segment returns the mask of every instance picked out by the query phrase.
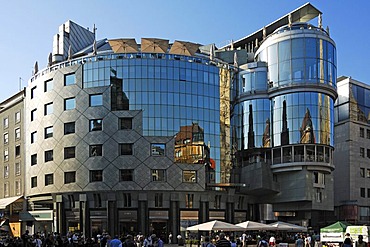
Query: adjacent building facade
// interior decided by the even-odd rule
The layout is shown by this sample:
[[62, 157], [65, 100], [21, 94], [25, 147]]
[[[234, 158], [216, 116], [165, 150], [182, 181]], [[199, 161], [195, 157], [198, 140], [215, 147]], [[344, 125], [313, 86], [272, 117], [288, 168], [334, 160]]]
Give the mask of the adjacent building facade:
[[[36, 67], [19, 106], [24, 111], [23, 130], [22, 166], [24, 206], [21, 212], [10, 211], [13, 202], [6, 203], [5, 212], [16, 215], [12, 221], [20, 221], [32, 231], [82, 232], [87, 237], [107, 231], [112, 235], [131, 232], [153, 233], [166, 236], [171, 232], [173, 236], [184, 234], [187, 226], [215, 219], [236, 223], [251, 220], [268, 222], [279, 219], [307, 226], [321, 226], [334, 208], [333, 190], [334, 104], [336, 97], [336, 50], [334, 42], [322, 27], [321, 12], [308, 3], [247, 37], [217, 49], [214, 44], [204, 45], [177, 40], [172, 43], [164, 39], [142, 38], [140, 43], [128, 38], [97, 40], [95, 34], [71, 21], [62, 25], [55, 36], [48, 66], [39, 71]], [[318, 27], [306, 22], [318, 18]]]

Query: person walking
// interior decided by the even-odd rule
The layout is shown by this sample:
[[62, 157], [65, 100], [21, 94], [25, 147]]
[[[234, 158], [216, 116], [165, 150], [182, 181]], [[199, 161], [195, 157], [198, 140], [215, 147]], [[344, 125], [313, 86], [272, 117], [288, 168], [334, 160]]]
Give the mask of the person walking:
[[122, 243], [119, 238], [118, 235], [115, 235], [113, 239], [109, 242], [109, 247], [122, 247]]
[[358, 240], [356, 242], [356, 247], [367, 247], [367, 243], [364, 241], [363, 240], [363, 235], [358, 235]]
[[226, 233], [221, 232], [219, 235], [219, 239], [216, 243], [216, 247], [231, 247], [231, 243], [230, 241], [226, 239], [225, 234]]

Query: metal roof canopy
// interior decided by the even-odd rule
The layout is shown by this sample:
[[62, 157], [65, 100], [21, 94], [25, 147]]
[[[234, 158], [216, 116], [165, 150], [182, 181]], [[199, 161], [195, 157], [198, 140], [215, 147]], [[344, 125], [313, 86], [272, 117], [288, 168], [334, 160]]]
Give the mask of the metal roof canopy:
[[0, 199], [0, 209], [4, 209], [10, 204], [14, 202], [24, 196], [22, 194], [21, 196], [17, 196], [4, 198]]
[[[291, 15], [292, 23], [297, 22], [308, 22], [323, 13], [320, 11], [309, 2], [300, 7], [284, 16], [272, 23], [265, 26], [266, 30], [266, 36], [272, 33], [277, 29], [285, 25], [289, 24], [289, 15]], [[234, 49], [241, 47], [243, 50], [248, 43], [254, 43], [257, 38], [260, 42], [263, 38], [263, 28], [251, 34], [241, 39], [233, 42]], [[219, 49], [231, 48], [231, 44], [229, 44]]]

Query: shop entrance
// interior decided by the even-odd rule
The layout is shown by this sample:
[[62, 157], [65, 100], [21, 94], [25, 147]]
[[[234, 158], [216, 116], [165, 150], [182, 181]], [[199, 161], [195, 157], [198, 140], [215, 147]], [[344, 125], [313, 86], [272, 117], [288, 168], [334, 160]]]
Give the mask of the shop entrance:
[[150, 232], [156, 234], [156, 236], [161, 238], [164, 242], [167, 242], [167, 240], [166, 236], [168, 235], [167, 228], [167, 221], [152, 221], [150, 227]]

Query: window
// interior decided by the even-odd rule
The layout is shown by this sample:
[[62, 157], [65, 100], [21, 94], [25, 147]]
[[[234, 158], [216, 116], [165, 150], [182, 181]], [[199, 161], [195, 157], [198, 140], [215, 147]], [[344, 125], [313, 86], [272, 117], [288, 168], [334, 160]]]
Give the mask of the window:
[[69, 123], [64, 123], [64, 134], [66, 135], [70, 134], [75, 133], [75, 122], [67, 122]]
[[366, 130], [367, 138], [368, 139], [370, 139], [370, 130], [368, 129]]
[[97, 156], [102, 156], [102, 145], [100, 144], [96, 145], [90, 145], [89, 149], [90, 157]]
[[31, 166], [32, 166], [37, 164], [37, 154], [33, 154], [32, 156], [31, 154]]
[[190, 170], [184, 170], [183, 173], [183, 182], [194, 183], [196, 183], [197, 182], [196, 171]]
[[363, 157], [364, 157], [364, 151], [365, 153], [364, 148], [360, 147], [360, 156]]
[[94, 200], [94, 204], [95, 208], [99, 208], [102, 207], [102, 202], [101, 197], [99, 193], [94, 193], [93, 196]]
[[9, 195], [9, 182], [5, 182], [4, 185], [4, 197], [8, 197]]
[[365, 188], [360, 188], [360, 197], [365, 198]]
[[66, 86], [76, 84], [75, 78], [75, 74], [67, 74], [69, 75], [65, 75], [65, 81], [64, 85]]
[[8, 148], [5, 148], [4, 151], [4, 161], [8, 161], [9, 159], [9, 152]]
[[64, 159], [76, 158], [75, 157], [75, 147], [65, 147], [64, 150]]
[[133, 155], [133, 144], [131, 143], [124, 143], [120, 144], [120, 155]]
[[36, 95], [36, 88], [38, 87], [34, 86], [36, 87], [31, 88], [31, 93], [30, 98], [33, 99]]
[[15, 175], [17, 176], [21, 175], [21, 165], [18, 161], [16, 164], [15, 162]]
[[215, 195], [214, 208], [216, 209], [220, 209], [221, 207], [221, 195]]
[[90, 120], [90, 131], [101, 131], [102, 129], [102, 119], [92, 119], [94, 120]]
[[33, 177], [31, 177], [31, 188], [37, 187], [37, 176]]
[[367, 149], [367, 158], [370, 158], [370, 149]]
[[367, 178], [370, 178], [370, 169], [367, 169], [367, 173], [366, 174]]
[[45, 157], [45, 162], [53, 161], [53, 150], [49, 150], [45, 151], [45, 156], [44, 159]]
[[320, 172], [315, 171], [313, 172], [314, 178], [314, 184], [321, 185], [325, 185], [325, 175], [324, 173], [320, 173]]
[[64, 110], [70, 110], [75, 109], [75, 98], [67, 98], [69, 99], [65, 99], [64, 102]]
[[165, 144], [151, 144], [151, 155], [156, 156], [164, 156], [165, 152]]
[[134, 170], [132, 169], [121, 169], [120, 172], [120, 181], [133, 181], [133, 176]]
[[237, 209], [241, 210], [244, 209], [244, 196], [239, 196], [238, 200]]
[[3, 119], [3, 125], [4, 129], [7, 128], [8, 128], [9, 124], [9, 120], [7, 117]]
[[158, 169], [154, 169], [153, 171], [152, 169], [152, 181], [165, 181], [165, 170], [161, 169], [162, 170]]
[[9, 167], [10, 166], [6, 165], [4, 167], [4, 178], [8, 178], [9, 176]]
[[16, 146], [15, 147], [15, 157], [19, 157], [21, 154], [21, 147], [22, 146], [18, 145]]
[[364, 128], [361, 128], [360, 126], [360, 137], [363, 138], [364, 136]]
[[53, 90], [53, 79], [51, 79], [44, 82], [44, 92], [51, 92], [49, 91]]
[[98, 182], [103, 181], [103, 171], [101, 170], [93, 170], [91, 171], [90, 172], [90, 182]]
[[15, 183], [15, 191], [16, 195], [20, 195], [21, 193], [21, 181], [20, 180], [16, 180]]
[[155, 207], [163, 207], [163, 193], [155, 193]]
[[125, 130], [133, 129], [132, 128], [132, 118], [121, 118], [119, 119], [120, 123], [120, 129]]
[[15, 140], [20, 140], [21, 138], [21, 132], [20, 128], [16, 128], [15, 131]]
[[185, 203], [185, 207], [188, 208], [193, 208], [194, 196], [194, 194], [186, 194]]
[[18, 112], [16, 112], [15, 115], [15, 123], [19, 123], [21, 120], [21, 115], [20, 111]]
[[45, 186], [52, 185], [54, 183], [53, 178], [53, 174], [46, 174], [45, 177]]
[[6, 134], [5, 132], [3, 140], [4, 142], [4, 144], [8, 144], [9, 140], [9, 136], [7, 132]]
[[368, 188], [367, 191], [367, 197], [370, 198], [370, 188]]
[[70, 172], [65, 172], [64, 175], [64, 182], [65, 184], [74, 183], [76, 182], [76, 172], [74, 171]]
[[321, 189], [316, 189], [316, 202], [322, 202], [322, 194]]
[[127, 207], [131, 207], [131, 193], [123, 193], [123, 203], [124, 205], [122, 206]]
[[75, 201], [73, 193], [72, 195], [68, 195], [68, 200], [70, 209], [71, 208], [75, 208]]
[[33, 132], [31, 134], [31, 144], [36, 142], [37, 138], [37, 131]]
[[31, 111], [31, 121], [34, 121], [36, 117], [36, 110], [38, 109], [34, 109], [32, 110]]
[[45, 104], [44, 107], [44, 115], [49, 115], [53, 113], [53, 103], [47, 103], [49, 104]]
[[102, 106], [103, 104], [103, 98], [102, 94], [96, 94], [94, 95], [90, 95], [90, 105], [91, 107], [98, 106]]
[[44, 139], [50, 138], [53, 137], [53, 126], [48, 126], [50, 127], [46, 127], [44, 130]]

